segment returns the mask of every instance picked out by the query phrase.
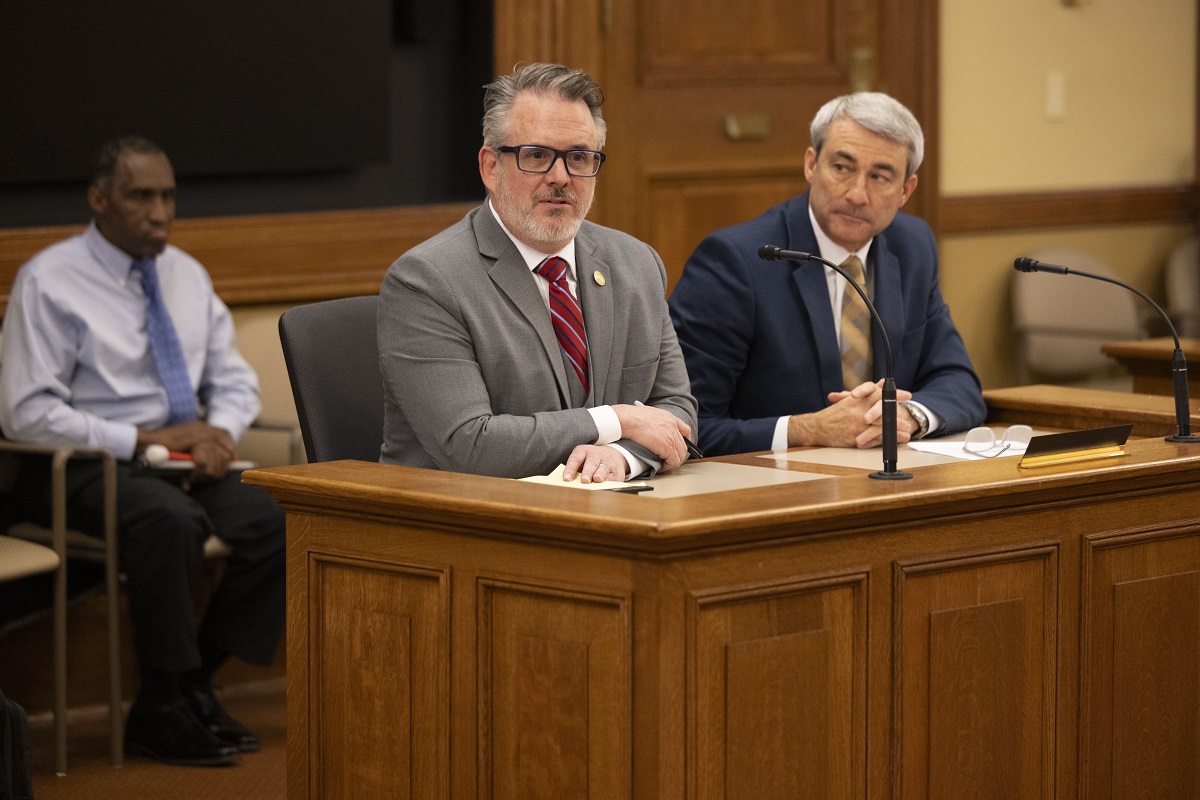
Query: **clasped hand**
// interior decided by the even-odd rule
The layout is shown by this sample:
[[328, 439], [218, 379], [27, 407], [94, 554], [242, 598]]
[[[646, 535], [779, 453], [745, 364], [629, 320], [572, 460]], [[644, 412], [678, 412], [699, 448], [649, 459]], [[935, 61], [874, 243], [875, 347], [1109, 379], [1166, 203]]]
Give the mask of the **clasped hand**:
[[[612, 406], [621, 425], [622, 437], [633, 441], [655, 454], [662, 462], [660, 473], [676, 469], [687, 458], [687, 449], [683, 438], [691, 434], [688, 424], [666, 410], [649, 406], [620, 404]], [[621, 481], [625, 480], [628, 464], [622, 453], [611, 446], [593, 445], [580, 445], [573, 450], [565, 464], [564, 479], [573, 480], [577, 472], [582, 483], [600, 482], [606, 480]]]
[[194, 467], [190, 475], [182, 484], [185, 492], [193, 486], [218, 480], [226, 474], [230, 464], [237, 456], [234, 442], [228, 431], [197, 420], [150, 431], [138, 429], [137, 451], [142, 453], [149, 444], [161, 444], [171, 451], [188, 453], [192, 456]]
[[[818, 412], [793, 416], [789, 421], [789, 446], [820, 446], [870, 448], [881, 444], [883, 435], [882, 424], [882, 393], [883, 381], [865, 382], [849, 391], [831, 392], [827, 397], [831, 405]], [[919, 425], [901, 405], [897, 410], [897, 442], [907, 442]], [[897, 403], [910, 400], [911, 392], [897, 389]]]

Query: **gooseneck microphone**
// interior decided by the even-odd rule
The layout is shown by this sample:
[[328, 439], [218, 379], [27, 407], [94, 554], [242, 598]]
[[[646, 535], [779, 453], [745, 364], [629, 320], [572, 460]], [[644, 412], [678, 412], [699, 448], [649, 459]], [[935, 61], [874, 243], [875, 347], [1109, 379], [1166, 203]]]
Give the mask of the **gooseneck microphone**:
[[1041, 272], [1064, 275], [1077, 275], [1102, 281], [1121, 287], [1139, 296], [1154, 308], [1168, 327], [1174, 340], [1175, 348], [1172, 358], [1172, 367], [1175, 405], [1177, 424], [1177, 434], [1165, 437], [1166, 441], [1182, 443], [1200, 443], [1200, 436], [1191, 434], [1186, 359], [1180, 345], [1179, 337], [1169, 317], [1155, 301], [1136, 288], [1113, 278], [1062, 266], [1042, 263], [1032, 258], [1022, 257], [1014, 260], [1014, 267], [1017, 271], [1030, 273]]
[[889, 338], [876, 308], [866, 293], [840, 266], [817, 255], [805, 252], [786, 250], [774, 245], [763, 245], [758, 252], [759, 258], [769, 261], [780, 260], [802, 262], [814, 261], [825, 265], [842, 275], [863, 300], [869, 310], [884, 343], [886, 370], [882, 392], [882, 437], [883, 470], [868, 474], [870, 478], [882, 480], [897, 480], [912, 479], [912, 474], [897, 470], [898, 451], [897, 432], [897, 405], [892, 356]]

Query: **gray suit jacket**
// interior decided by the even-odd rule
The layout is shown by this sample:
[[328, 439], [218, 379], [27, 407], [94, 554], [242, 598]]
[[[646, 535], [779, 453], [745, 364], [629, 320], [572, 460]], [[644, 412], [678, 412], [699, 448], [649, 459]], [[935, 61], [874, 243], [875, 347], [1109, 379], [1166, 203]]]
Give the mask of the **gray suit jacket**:
[[[388, 270], [381, 288], [377, 335], [386, 397], [382, 462], [497, 476], [518, 477], [546, 473], [565, 460], [576, 445], [594, 442], [599, 432], [585, 408], [572, 408], [566, 368], [546, 306], [529, 269], [486, 205], [474, 209], [460, 222], [404, 254]], [[696, 407], [664, 297], [666, 281], [662, 262], [650, 246], [622, 233], [584, 221], [575, 241], [578, 284], [588, 338], [591, 391], [587, 406], [639, 402], [669, 410], [696, 430]]]

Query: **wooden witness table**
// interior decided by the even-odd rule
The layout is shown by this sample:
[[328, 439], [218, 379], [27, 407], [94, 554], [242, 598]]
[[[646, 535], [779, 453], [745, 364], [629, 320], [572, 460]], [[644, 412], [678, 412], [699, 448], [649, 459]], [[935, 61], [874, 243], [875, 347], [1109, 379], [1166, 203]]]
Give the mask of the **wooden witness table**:
[[676, 498], [589, 492], [512, 481], [348, 461], [251, 471], [244, 478], [269, 490], [288, 512], [288, 798], [571, 798], [705, 800], [716, 798], [1092, 798], [1200, 796], [1200, 447], [1131, 440], [1123, 457], [1022, 472], [1015, 457], [911, 467], [912, 481], [884, 482], [867, 479], [880, 454], [855, 468], [816, 450], [777, 457], [740, 456], [689, 465], [761, 477], [814, 479]]
[[[1102, 352], [1118, 362], [1129, 372], [1133, 379], [1133, 392], [1170, 395], [1174, 393], [1171, 365], [1174, 351], [1174, 340], [1170, 337], [1112, 342], [1101, 346]], [[1180, 338], [1180, 347], [1188, 364], [1189, 394], [1193, 396], [1200, 394], [1200, 340]]]
[[[1160, 437], [1176, 433], [1178, 429], [1173, 397], [1156, 394], [1138, 394], [1046, 385], [1035, 385], [984, 391], [984, 397], [988, 404], [988, 424], [1012, 424], [1021, 423], [1043, 428], [1082, 429], [1129, 423], [1133, 424], [1131, 435], [1135, 437]], [[1190, 433], [1200, 433], [1200, 396], [1190, 393]]]

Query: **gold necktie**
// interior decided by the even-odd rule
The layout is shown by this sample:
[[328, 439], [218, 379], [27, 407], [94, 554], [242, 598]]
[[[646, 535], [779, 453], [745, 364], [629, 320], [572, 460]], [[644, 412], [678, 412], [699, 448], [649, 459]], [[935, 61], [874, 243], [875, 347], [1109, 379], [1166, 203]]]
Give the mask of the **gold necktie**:
[[[871, 328], [871, 315], [864, 301], [852, 287], [844, 287], [841, 317], [841, 349], [844, 389], [849, 390], [862, 383], [872, 379]], [[864, 269], [860, 258], [852, 255], [841, 265], [852, 280], [865, 290]]]

